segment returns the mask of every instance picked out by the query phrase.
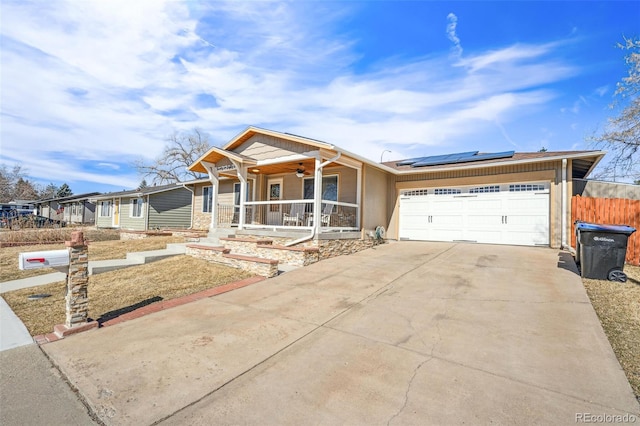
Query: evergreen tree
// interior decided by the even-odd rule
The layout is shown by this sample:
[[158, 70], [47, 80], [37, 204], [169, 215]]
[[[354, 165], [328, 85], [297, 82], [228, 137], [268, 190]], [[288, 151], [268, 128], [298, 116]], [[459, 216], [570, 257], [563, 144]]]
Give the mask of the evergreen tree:
[[65, 183], [63, 183], [58, 190], [55, 196], [59, 198], [66, 197], [73, 195], [73, 193], [69, 186]]

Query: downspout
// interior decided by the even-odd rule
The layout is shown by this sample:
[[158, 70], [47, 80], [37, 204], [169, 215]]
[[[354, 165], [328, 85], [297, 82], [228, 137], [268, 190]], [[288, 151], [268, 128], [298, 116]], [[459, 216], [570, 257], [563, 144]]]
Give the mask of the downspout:
[[141, 197], [145, 206], [144, 212], [145, 216], [145, 230], [149, 232], [149, 225], [150, 199], [150, 195], [146, 195], [146, 202], [144, 201], [144, 197], [145, 196]]
[[193, 225], [194, 208], [195, 202], [195, 191], [187, 187], [186, 184], [183, 183], [181, 186], [191, 192], [192, 196], [192, 202], [190, 220], [190, 225], [188, 229], [192, 229]]
[[[314, 203], [314, 224], [311, 231], [310, 235], [308, 235], [299, 239], [289, 242], [285, 244], [286, 247], [293, 246], [298, 244], [312, 239], [316, 236], [317, 232], [320, 228], [321, 224], [321, 204], [321, 199], [319, 203]], [[341, 152], [338, 152], [336, 156], [332, 158], [327, 160], [316, 167], [315, 173], [314, 184], [316, 186], [313, 191], [320, 191], [320, 195], [321, 197], [322, 177], [322, 169], [326, 166], [338, 160], [341, 156]], [[319, 182], [319, 185], [316, 184]]]
[[570, 249], [567, 245], [567, 231], [566, 233], [567, 223], [566, 217], [567, 211], [567, 160], [565, 157], [562, 161], [561, 192], [562, 192], [561, 209], [561, 249]]

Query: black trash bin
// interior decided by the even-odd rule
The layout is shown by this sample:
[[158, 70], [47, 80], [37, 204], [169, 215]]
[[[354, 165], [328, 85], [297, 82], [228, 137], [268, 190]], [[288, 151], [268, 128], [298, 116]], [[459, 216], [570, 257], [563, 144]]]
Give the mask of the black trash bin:
[[586, 278], [625, 282], [628, 278], [623, 271], [627, 248], [628, 237], [636, 231], [633, 227], [622, 225], [604, 225], [578, 221], [576, 221], [576, 257], [581, 267], [581, 276]]

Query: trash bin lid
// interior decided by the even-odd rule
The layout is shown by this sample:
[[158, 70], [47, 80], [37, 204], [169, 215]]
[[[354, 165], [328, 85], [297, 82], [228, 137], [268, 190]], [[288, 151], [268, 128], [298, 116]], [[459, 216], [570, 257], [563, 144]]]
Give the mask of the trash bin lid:
[[576, 229], [582, 231], [608, 232], [609, 233], [619, 233], [629, 235], [633, 234], [636, 230], [635, 228], [625, 225], [615, 225], [597, 224], [585, 222], [578, 221], [576, 224]]

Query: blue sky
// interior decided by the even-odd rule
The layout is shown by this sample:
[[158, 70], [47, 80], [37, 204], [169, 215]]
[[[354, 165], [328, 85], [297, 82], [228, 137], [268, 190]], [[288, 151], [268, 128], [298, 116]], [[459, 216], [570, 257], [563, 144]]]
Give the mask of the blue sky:
[[384, 152], [384, 160], [475, 150], [492, 151], [582, 150], [591, 148], [584, 139], [602, 128], [613, 113], [609, 108], [617, 82], [627, 73], [623, 51], [614, 47], [624, 37], [640, 37], [640, 1], [587, 1], [439, 2], [427, 1], [303, 1], [276, 3], [260, 1], [129, 1], [58, 0], [54, 2], [1, 0], [1, 58], [0, 164], [21, 164], [38, 184], [67, 182], [75, 193], [132, 189], [142, 180], [130, 164], [139, 159], [150, 161], [159, 155], [170, 133], [199, 128], [208, 133], [213, 144], [222, 145], [249, 125], [298, 134], [330, 142], [378, 162]]

